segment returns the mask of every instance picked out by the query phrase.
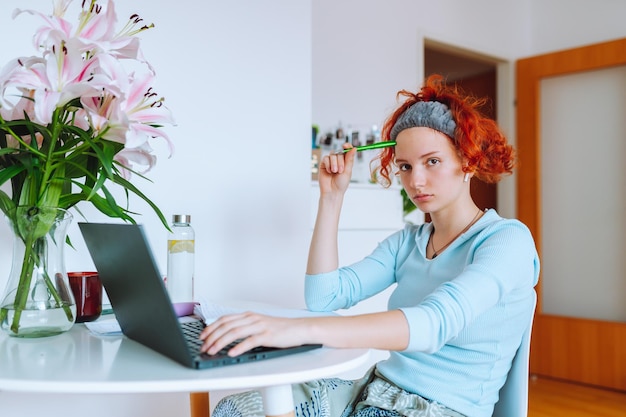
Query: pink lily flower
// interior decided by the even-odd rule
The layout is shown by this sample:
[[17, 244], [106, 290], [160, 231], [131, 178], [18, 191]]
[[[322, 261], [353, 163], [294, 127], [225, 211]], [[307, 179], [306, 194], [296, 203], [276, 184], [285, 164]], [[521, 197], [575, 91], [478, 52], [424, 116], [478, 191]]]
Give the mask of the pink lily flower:
[[135, 35], [154, 26], [153, 24], [144, 24], [142, 19], [136, 14], [132, 15], [122, 29], [116, 33], [114, 27], [117, 22], [114, 3], [108, 0], [104, 15], [101, 7], [97, 5], [95, 0], [92, 0], [88, 10], [83, 10], [81, 17], [81, 22], [75, 36], [85, 43], [87, 49], [92, 50], [96, 53], [101, 53], [108, 54], [118, 59], [135, 59], [149, 65], [141, 53], [139, 40]]
[[92, 66], [96, 65], [96, 59], [84, 61], [77, 50], [64, 48], [60, 51], [54, 50], [46, 56], [45, 62], [36, 63], [32, 66], [25, 69], [22, 87], [29, 88], [35, 90], [35, 112], [37, 119], [43, 124], [48, 124], [55, 109], [66, 104], [74, 98], [98, 95], [98, 84], [90, 81]]
[[[40, 56], [20, 58], [9, 63], [0, 73], [0, 115], [6, 120], [28, 119], [56, 132], [55, 126], [72, 126], [83, 130], [95, 140], [102, 139], [122, 144], [123, 148], [113, 157], [119, 164], [121, 174], [128, 178], [132, 172], [148, 172], [156, 162], [150, 143], [153, 138], [165, 140], [171, 157], [174, 150], [172, 142], [162, 128], [166, 124], [174, 124], [173, 118], [163, 99], [153, 92], [154, 70], [143, 56], [137, 34], [155, 26], [145, 24], [138, 15], [132, 15], [121, 29], [116, 29], [117, 19], [114, 0], [83, 0], [78, 20], [72, 23], [64, 18], [72, 0], [53, 0], [53, 14], [48, 15], [32, 10], [18, 9], [13, 12], [13, 19], [25, 13], [40, 18], [43, 23], [36, 31], [33, 41]], [[145, 72], [128, 74], [124, 67], [127, 60], [146, 65]], [[78, 98], [80, 104], [73, 105]]]
[[48, 51], [54, 45], [59, 45], [71, 37], [72, 24], [63, 18], [66, 12], [68, 7], [72, 0], [55, 0], [53, 3], [53, 12], [52, 17], [34, 10], [29, 10], [15, 9], [12, 16], [14, 19], [22, 13], [26, 13], [40, 17], [46, 24], [37, 31], [33, 38], [33, 43], [36, 49], [43, 48]]
[[[114, 160], [118, 162], [122, 167], [121, 174], [125, 179], [129, 179], [131, 175], [130, 169], [138, 172], [141, 174], [145, 174], [156, 164], [157, 160], [156, 156], [152, 153], [153, 149], [146, 143], [140, 147], [131, 149], [127, 148], [123, 149], [115, 155]], [[140, 169], [136, 168], [137, 165], [144, 167]]]
[[121, 111], [120, 106], [121, 99], [113, 95], [106, 94], [99, 97], [87, 97], [81, 98], [82, 109], [77, 110], [76, 117], [88, 120], [91, 128], [104, 139], [124, 144], [126, 147], [126, 137], [128, 129], [128, 120], [125, 114]]
[[96, 54], [100, 53], [109, 54], [118, 59], [138, 59], [142, 62], [144, 62], [139, 46], [139, 39], [134, 36], [138, 33], [155, 25], [143, 25], [138, 28], [142, 21], [137, 15], [133, 15], [122, 30], [116, 33], [115, 28], [117, 20], [114, 3], [108, 0], [105, 8], [99, 5], [96, 0], [91, 0], [82, 11], [78, 27], [74, 36], [85, 44], [84, 49]]
[[63, 18], [72, 0], [55, 0], [53, 16], [48, 16], [34, 10], [28, 10], [16, 9], [13, 14], [13, 19], [24, 12], [39, 17], [44, 21], [44, 25], [36, 33], [33, 39], [35, 47], [50, 50], [55, 45], [60, 45], [74, 37], [81, 44], [79, 49], [92, 55], [96, 53], [103, 53], [110, 54], [119, 59], [137, 59], [144, 62], [139, 46], [139, 40], [134, 35], [155, 26], [151, 25], [145, 25], [139, 15], [133, 15], [122, 29], [116, 33], [115, 26], [117, 19], [114, 2], [107, 1], [105, 7], [99, 5], [97, 0], [92, 0], [84, 2], [77, 26], [73, 34], [74, 29], [71, 23]]
[[156, 125], [169, 124], [175, 124], [170, 111], [163, 104], [163, 98], [158, 98], [156, 93], [152, 91], [152, 83], [155, 76], [151, 73], [147, 72], [138, 76], [131, 75], [130, 87], [126, 99], [121, 105], [122, 111], [128, 115], [129, 121], [129, 131], [126, 138], [126, 146], [130, 148], [136, 148], [140, 146], [150, 138], [155, 137], [163, 138], [166, 142], [171, 156], [174, 150], [173, 145], [166, 133], [156, 127]]

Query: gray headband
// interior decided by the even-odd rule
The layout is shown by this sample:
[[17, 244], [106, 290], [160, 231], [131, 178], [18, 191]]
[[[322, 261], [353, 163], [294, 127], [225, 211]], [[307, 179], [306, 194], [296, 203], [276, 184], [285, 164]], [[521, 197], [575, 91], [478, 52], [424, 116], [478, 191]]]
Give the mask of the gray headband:
[[414, 127], [428, 127], [436, 130], [454, 139], [454, 133], [456, 125], [451, 112], [445, 104], [435, 101], [419, 101], [411, 106], [398, 118], [391, 131], [390, 136], [391, 141], [395, 141], [399, 133], [406, 129]]

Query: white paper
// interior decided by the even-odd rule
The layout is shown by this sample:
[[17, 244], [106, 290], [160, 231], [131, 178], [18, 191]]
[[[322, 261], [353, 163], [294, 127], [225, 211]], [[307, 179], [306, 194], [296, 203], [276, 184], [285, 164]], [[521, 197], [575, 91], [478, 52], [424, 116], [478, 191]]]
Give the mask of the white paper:
[[194, 314], [202, 317], [205, 322], [211, 322], [224, 315], [242, 313], [248, 311], [253, 311], [257, 313], [277, 317], [293, 318], [336, 315], [336, 313], [328, 312], [321, 313], [300, 309], [277, 308], [261, 304], [256, 305], [251, 303], [248, 308], [239, 308], [204, 300], [194, 307]]
[[84, 322], [85, 326], [93, 333], [97, 335], [122, 335], [122, 331], [118, 322], [116, 319], [108, 319], [106, 320], [97, 321], [89, 322]]

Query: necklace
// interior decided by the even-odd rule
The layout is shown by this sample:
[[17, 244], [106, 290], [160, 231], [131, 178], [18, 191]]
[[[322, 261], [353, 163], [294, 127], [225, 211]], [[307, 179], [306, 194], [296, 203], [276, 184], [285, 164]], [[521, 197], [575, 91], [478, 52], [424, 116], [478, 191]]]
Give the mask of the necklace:
[[453, 242], [459, 237], [463, 234], [478, 220], [481, 215], [482, 211], [479, 209], [477, 213], [470, 223], [447, 243], [442, 247], [438, 250], [435, 250], [433, 241], [433, 237], [435, 230], [430, 234], [427, 246], [427, 248], [429, 243], [433, 253], [431, 259], [434, 259]]

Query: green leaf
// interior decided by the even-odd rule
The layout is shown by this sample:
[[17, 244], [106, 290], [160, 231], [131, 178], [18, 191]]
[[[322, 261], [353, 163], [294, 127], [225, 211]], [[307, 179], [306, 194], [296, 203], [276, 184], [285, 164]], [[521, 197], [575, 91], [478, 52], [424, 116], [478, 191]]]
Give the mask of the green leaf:
[[62, 193], [65, 181], [64, 177], [65, 167], [62, 163], [60, 166], [56, 168], [53, 178], [46, 184], [43, 185], [44, 188], [42, 193], [41, 204], [46, 207], [57, 207], [60, 198]]
[[[18, 150], [20, 149], [13, 148], [3, 147], [5, 148], [0, 148], [0, 156], [2, 155], [9, 154], [13, 154], [20, 151]], [[0, 134], [2, 134], [2, 132], [0, 129]]]
[[106, 141], [96, 141], [90, 138], [89, 138], [84, 141], [90, 146], [102, 167], [105, 171], [107, 178], [112, 178], [114, 169], [113, 166], [115, 155], [123, 148], [122, 144]]
[[33, 179], [36, 175], [28, 175], [24, 181], [19, 198], [19, 206], [26, 206], [30, 207], [35, 206], [37, 202], [37, 198], [36, 191], [37, 187], [33, 185]]
[[165, 217], [157, 206], [153, 202], [131, 183], [119, 175], [115, 175], [113, 179], [114, 182], [119, 184], [139, 197], [149, 204], [150, 206], [157, 215], [161, 221], [164, 226], [169, 230], [169, 226], [167, 221]]
[[8, 167], [1, 170], [0, 171], [0, 185], [5, 183], [6, 181], [10, 180], [19, 174], [25, 171], [25, 167], [21, 165], [13, 165]]
[[88, 156], [84, 154], [76, 156], [69, 155], [65, 158], [66, 166], [66, 178], [79, 178], [85, 175], [85, 167], [87, 164]]
[[15, 210], [15, 224], [17, 228], [16, 232], [17, 232], [24, 242], [26, 242], [27, 238], [34, 240], [44, 237], [50, 230], [56, 218], [58, 212], [56, 207], [19, 206], [17, 206]]
[[87, 200], [86, 195], [82, 193], [76, 193], [72, 194], [68, 193], [62, 195], [59, 200], [59, 204], [58, 207], [68, 209], [74, 206], [80, 202]]
[[[85, 130], [73, 125], [76, 111], [81, 105], [79, 99], [55, 110], [52, 116], [52, 122], [46, 126], [35, 123], [25, 114], [22, 120], [4, 121], [0, 116], [0, 184], [11, 181], [11, 199], [8, 193], [3, 195], [1, 203], [5, 211], [17, 206], [38, 207], [53, 206], [68, 209], [83, 201], [91, 204], [105, 215], [135, 223], [134, 217], [139, 214], [130, 211], [128, 205], [130, 192], [134, 194], [145, 201], [152, 209], [165, 227], [169, 229], [167, 221], [158, 207], [132, 183], [120, 175], [120, 165], [115, 159], [116, 154], [124, 149], [124, 144], [103, 139], [104, 132], [95, 133], [92, 129]], [[126, 206], [118, 204], [110, 189], [106, 188], [107, 180], [122, 188], [126, 195]], [[6, 147], [8, 134], [16, 144], [11, 150]], [[123, 167], [140, 179], [150, 180], [131, 169]], [[81, 192], [76, 192], [72, 187], [79, 187]], [[42, 224], [48, 222], [44, 219], [38, 222]]]
[[7, 217], [11, 217], [10, 214], [15, 208], [15, 204], [13, 201], [4, 191], [0, 190], [0, 209]]
[[93, 190], [91, 194], [94, 194], [103, 187], [104, 187], [104, 184], [107, 179], [108, 178], [103, 175], [100, 175], [96, 183], [92, 184], [92, 188]]
[[123, 220], [131, 223], [135, 223], [135, 221], [130, 215], [126, 214], [126, 210], [116, 204], [114, 199], [112, 195], [105, 188], [104, 190], [108, 198], [103, 198], [97, 195], [92, 197], [91, 201], [94, 206], [101, 212], [109, 217], [115, 218], [119, 218]]
[[109, 217], [115, 218], [119, 218], [132, 223], [136, 222], [128, 215], [128, 211], [119, 206], [112, 195], [106, 187], [102, 187], [102, 191], [105, 195], [105, 198], [97, 194], [91, 194], [91, 189], [88, 187], [81, 184], [77, 184], [83, 191], [82, 193], [73, 195], [72, 197], [67, 200], [63, 199], [61, 201], [70, 203], [81, 200], [88, 201], [98, 210]]

